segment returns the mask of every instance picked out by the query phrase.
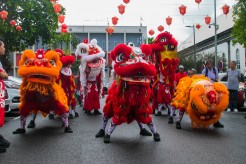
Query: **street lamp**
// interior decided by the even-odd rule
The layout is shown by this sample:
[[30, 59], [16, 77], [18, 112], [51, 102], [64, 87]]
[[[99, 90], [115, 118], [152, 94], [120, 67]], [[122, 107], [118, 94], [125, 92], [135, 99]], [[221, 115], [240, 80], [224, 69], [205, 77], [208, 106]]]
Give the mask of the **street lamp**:
[[194, 54], [193, 55], [195, 67], [195, 69], [197, 69], [196, 64], [196, 48], [195, 35], [195, 25], [194, 24], [191, 26], [186, 26], [184, 27], [193, 28], [193, 33], [194, 41], [193, 50]]

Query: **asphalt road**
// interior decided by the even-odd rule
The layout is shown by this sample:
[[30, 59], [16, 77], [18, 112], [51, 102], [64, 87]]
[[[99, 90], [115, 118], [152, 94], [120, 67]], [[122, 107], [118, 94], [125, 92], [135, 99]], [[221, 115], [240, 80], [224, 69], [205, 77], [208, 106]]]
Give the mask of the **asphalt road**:
[[71, 134], [65, 134], [59, 118], [52, 120], [38, 116], [35, 129], [27, 129], [26, 135], [13, 135], [12, 131], [19, 127], [19, 121], [18, 117], [8, 117], [7, 122], [4, 127], [0, 129], [0, 133], [12, 143], [7, 153], [0, 154], [0, 164], [78, 164], [82, 163], [97, 164], [141, 164], [206, 164], [246, 164], [246, 124], [245, 113], [224, 113], [220, 121], [226, 126], [222, 129], [216, 129], [211, 127], [207, 130], [198, 130], [192, 129], [189, 118], [186, 115], [183, 120], [183, 130], [176, 130], [175, 124], [169, 125], [167, 116], [158, 117], [153, 116], [154, 122], [161, 137], [161, 142], [154, 142], [152, 137], [143, 137], [139, 135], [139, 130], [138, 125], [134, 122], [129, 125], [125, 124], [118, 126], [112, 135], [110, 144], [104, 144], [102, 138], [96, 139], [95, 135], [99, 129], [102, 116], [88, 116], [84, 114], [80, 107], [76, 107], [81, 117], [69, 121], [74, 132]]

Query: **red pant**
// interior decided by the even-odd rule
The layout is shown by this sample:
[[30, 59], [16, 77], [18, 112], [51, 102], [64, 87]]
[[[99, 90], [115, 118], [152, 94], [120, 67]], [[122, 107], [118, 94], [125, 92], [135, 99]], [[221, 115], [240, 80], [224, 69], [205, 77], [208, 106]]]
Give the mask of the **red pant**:
[[92, 111], [94, 108], [94, 110], [98, 110], [100, 109], [99, 92], [97, 85], [97, 83], [95, 82], [88, 82], [86, 87], [85, 96], [84, 105], [84, 109], [88, 111]]

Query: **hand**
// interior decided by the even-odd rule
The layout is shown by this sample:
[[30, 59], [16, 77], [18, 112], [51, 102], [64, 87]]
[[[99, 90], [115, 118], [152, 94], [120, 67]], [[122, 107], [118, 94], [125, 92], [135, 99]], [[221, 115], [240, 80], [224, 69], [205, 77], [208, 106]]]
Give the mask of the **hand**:
[[2, 72], [0, 72], [0, 78], [4, 79], [8, 79], [8, 74], [4, 71]]

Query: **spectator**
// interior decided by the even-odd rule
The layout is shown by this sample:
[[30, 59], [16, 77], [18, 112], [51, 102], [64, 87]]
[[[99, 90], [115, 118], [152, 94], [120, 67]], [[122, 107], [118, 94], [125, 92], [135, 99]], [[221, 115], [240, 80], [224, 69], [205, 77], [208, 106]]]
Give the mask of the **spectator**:
[[240, 70], [236, 69], [236, 61], [231, 61], [230, 64], [230, 69], [227, 70], [228, 84], [227, 89], [228, 87], [229, 95], [229, 105], [227, 111], [228, 112], [235, 111], [233, 112], [238, 112], [237, 107], [238, 92], [239, 86], [239, 80], [241, 76]]
[[196, 69], [192, 68], [191, 68], [189, 69], [188, 70], [188, 75], [191, 77], [196, 74]]
[[[204, 77], [208, 77], [212, 83], [214, 82], [218, 82], [218, 71], [216, 67], [213, 67], [213, 63], [211, 59], [209, 60], [207, 60], [205, 64], [206, 67], [203, 69], [202, 74], [206, 76]], [[222, 128], [224, 127], [223, 123], [222, 125], [219, 121], [213, 124], [213, 126], [217, 128]]]
[[187, 76], [186, 72], [184, 72], [184, 67], [185, 66], [181, 65], [179, 67], [179, 71], [180, 72], [176, 73], [175, 78], [176, 86], [177, 86], [180, 79]]
[[[8, 77], [8, 75], [3, 68], [1, 62], [0, 63], [0, 94], [1, 92], [0, 100], [1, 104], [0, 105], [0, 127], [3, 126], [4, 122], [4, 117], [5, 111], [4, 106], [5, 96], [4, 98], [5, 88], [3, 79], [7, 79]], [[2, 135], [0, 135], [0, 153], [6, 152], [6, 147], [7, 149], [10, 145], [10, 142], [4, 139]], [[5, 54], [5, 49], [4, 44], [0, 39], [0, 54], [1, 56]]]

